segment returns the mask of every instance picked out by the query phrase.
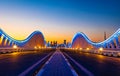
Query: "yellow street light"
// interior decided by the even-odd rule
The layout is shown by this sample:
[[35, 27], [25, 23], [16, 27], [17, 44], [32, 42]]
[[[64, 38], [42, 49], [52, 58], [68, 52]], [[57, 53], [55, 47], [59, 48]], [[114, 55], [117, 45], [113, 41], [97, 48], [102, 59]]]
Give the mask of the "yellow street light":
[[86, 50], [89, 50], [89, 48], [86, 48]]
[[82, 50], [82, 48], [79, 49]]
[[17, 45], [14, 45], [13, 48], [16, 49], [18, 48]]
[[99, 48], [100, 51], [104, 51], [103, 50], [102, 46], [101, 48]]
[[35, 47], [34, 45], [34, 49], [37, 49], [36, 45]]
[[41, 48], [39, 45], [39, 50]]

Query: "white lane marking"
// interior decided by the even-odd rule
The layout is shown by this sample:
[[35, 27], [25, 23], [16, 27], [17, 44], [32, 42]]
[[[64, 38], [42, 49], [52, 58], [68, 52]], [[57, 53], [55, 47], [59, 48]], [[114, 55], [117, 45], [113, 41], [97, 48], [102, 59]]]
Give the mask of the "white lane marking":
[[51, 53], [49, 54], [34, 64], [24, 71], [17, 76], [24, 76], [30, 72], [33, 68], [39, 64], [45, 59], [49, 56], [51, 55]]
[[36, 75], [37, 76], [42, 76], [43, 71], [44, 73], [44, 68], [49, 62], [53, 57], [54, 56], [56, 52], [54, 52], [50, 58], [48, 60], [43, 66], [40, 70]]
[[48, 64], [51, 59], [52, 59], [53, 55], [55, 55], [55, 51], [52, 55], [45, 64], [45, 65]]
[[44, 69], [41, 69], [36, 76], [42, 76], [42, 74], [44, 71]]
[[90, 71], [85, 68], [80, 64], [77, 62], [67, 54], [65, 52], [64, 54], [72, 60], [77, 66], [89, 76], [94, 76]]
[[71, 72], [72, 72], [73, 76], [78, 76], [78, 75], [71, 65], [70, 64], [67, 59], [63, 54], [64, 53], [60, 52], [63, 57], [67, 63], [67, 64], [70, 68]]

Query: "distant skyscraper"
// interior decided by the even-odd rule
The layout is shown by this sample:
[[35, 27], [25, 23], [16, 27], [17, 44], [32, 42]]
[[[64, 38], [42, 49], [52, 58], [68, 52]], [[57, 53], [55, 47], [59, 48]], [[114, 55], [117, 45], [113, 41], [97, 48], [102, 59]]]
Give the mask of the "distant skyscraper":
[[55, 46], [57, 46], [57, 40], [55, 43]]
[[106, 40], [106, 32], [104, 32], [104, 40]]
[[56, 43], [57, 45], [57, 40]]
[[51, 48], [53, 45], [52, 40], [50, 43]]
[[64, 44], [66, 45], [66, 40], [64, 40]]
[[50, 42], [48, 40], [47, 46], [50, 47]]

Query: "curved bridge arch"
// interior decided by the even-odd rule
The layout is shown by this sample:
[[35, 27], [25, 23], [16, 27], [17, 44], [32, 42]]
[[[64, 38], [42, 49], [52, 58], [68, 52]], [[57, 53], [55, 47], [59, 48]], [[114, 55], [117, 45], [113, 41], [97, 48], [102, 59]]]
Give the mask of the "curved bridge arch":
[[[120, 27], [116, 32], [104, 41], [100, 42], [96, 43], [98, 42], [94, 42], [89, 39], [84, 33], [80, 32], [76, 33], [73, 38], [72, 41], [72, 46], [70, 47], [78, 47], [73, 45], [75, 45], [75, 43], [76, 39], [79, 38], [80, 40], [81, 36], [89, 45], [91, 45], [96, 48], [102, 47], [105, 48], [120, 48], [120, 43], [119, 39], [120, 35]], [[79, 43], [78, 42], [78, 44], [79, 44]]]
[[[42, 45], [43, 44], [44, 47], [45, 45], [45, 40], [43, 35], [42, 32], [38, 31], [35, 31], [26, 38], [27, 39], [21, 40], [17, 40], [11, 37], [2, 30], [0, 28], [0, 47], [10, 47], [14, 45], [16, 45], [20, 47], [24, 47], [35, 35], [40, 35], [42, 41], [43, 41]], [[38, 38], [37, 40], [39, 40]]]

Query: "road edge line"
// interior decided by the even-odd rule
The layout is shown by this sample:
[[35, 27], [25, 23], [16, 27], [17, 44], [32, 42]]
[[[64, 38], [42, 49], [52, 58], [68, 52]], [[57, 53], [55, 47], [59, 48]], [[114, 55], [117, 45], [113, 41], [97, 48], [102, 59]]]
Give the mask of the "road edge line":
[[79, 68], [89, 76], [94, 76], [90, 71], [85, 68], [80, 64], [72, 58], [67, 54], [64, 52], [65, 55], [76, 64]]
[[17, 76], [25, 76], [27, 74], [35, 67], [39, 64], [45, 59], [51, 55], [53, 53], [49, 53], [48, 55], [41, 59], [31, 66], [24, 71]]

